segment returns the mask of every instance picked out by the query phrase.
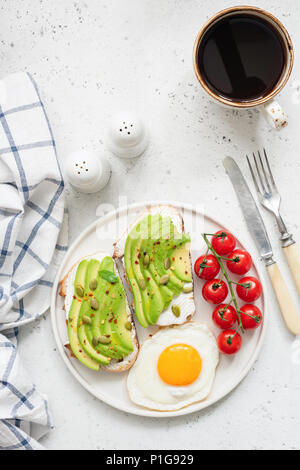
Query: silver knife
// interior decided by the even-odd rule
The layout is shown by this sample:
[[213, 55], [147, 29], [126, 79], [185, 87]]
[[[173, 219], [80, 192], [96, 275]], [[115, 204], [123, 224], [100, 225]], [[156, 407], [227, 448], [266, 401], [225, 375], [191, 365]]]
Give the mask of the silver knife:
[[234, 159], [230, 157], [226, 157], [223, 161], [226, 171], [229, 176], [235, 191], [241, 207], [248, 229], [254, 240], [261, 256], [265, 263], [278, 303], [284, 320], [289, 330], [295, 335], [300, 334], [300, 318], [298, 314], [285, 282], [277, 265], [273, 258], [273, 251], [264, 223], [254, 199], [244, 178], [237, 164]]

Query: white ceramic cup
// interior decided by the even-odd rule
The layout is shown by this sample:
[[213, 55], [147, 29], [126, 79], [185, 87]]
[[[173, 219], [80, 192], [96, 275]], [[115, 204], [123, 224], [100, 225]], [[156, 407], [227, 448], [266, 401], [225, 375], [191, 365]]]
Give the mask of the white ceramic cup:
[[[257, 107], [261, 109], [270, 126], [277, 129], [281, 129], [287, 125], [287, 118], [285, 112], [274, 98], [282, 89], [285, 85], [290, 75], [293, 66], [294, 58], [293, 46], [289, 35], [286, 29], [278, 19], [270, 13], [256, 7], [248, 6], [236, 6], [220, 11], [208, 20], [199, 33], [196, 39], [194, 47], [193, 58], [194, 68], [197, 78], [204, 89], [211, 97], [221, 104], [235, 108], [250, 108]], [[250, 14], [262, 18], [273, 26], [279, 34], [286, 50], [285, 58], [286, 60], [284, 70], [276, 86], [266, 95], [257, 99], [246, 101], [233, 101], [217, 94], [209, 87], [204, 79], [198, 64], [198, 50], [205, 33], [214, 23], [227, 16], [231, 16], [243, 13]]]

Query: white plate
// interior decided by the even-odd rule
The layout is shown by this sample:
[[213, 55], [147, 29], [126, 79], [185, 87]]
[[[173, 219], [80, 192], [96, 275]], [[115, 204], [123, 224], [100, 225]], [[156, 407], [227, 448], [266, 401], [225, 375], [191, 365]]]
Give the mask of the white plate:
[[[57, 275], [53, 289], [51, 303], [51, 315], [54, 334], [60, 354], [68, 368], [81, 385], [97, 398], [114, 407], [133, 414], [152, 417], [168, 417], [188, 414], [206, 408], [222, 398], [235, 388], [246, 375], [255, 361], [263, 343], [267, 322], [267, 314], [264, 295], [257, 301], [257, 305], [264, 313], [264, 321], [262, 326], [256, 330], [246, 332], [243, 336], [243, 347], [237, 355], [230, 357], [221, 355], [220, 361], [212, 391], [206, 400], [191, 405], [178, 411], [170, 412], [157, 412], [140, 407], [131, 402], [127, 394], [126, 385], [127, 372], [115, 373], [91, 371], [74, 358], [70, 358], [66, 353], [63, 345], [67, 340], [67, 331], [63, 306], [63, 300], [58, 294], [59, 282], [72, 265], [80, 258], [91, 254], [97, 251], [112, 253], [112, 244], [121, 235], [128, 224], [135, 220], [138, 214], [145, 210], [145, 206], [161, 204], [159, 202], [133, 204], [128, 207], [119, 209], [106, 215], [93, 223], [77, 238], [68, 251]], [[192, 263], [196, 260], [198, 256], [204, 252], [206, 246], [201, 236], [202, 231], [213, 233], [225, 226], [198, 211], [183, 204], [168, 202], [184, 212], [185, 230], [192, 235]], [[221, 331], [212, 324], [211, 317], [213, 306], [203, 301], [201, 293], [203, 281], [195, 278], [195, 292], [196, 314], [192, 320], [206, 323], [216, 335]], [[137, 326], [140, 343], [146, 338], [150, 331]], [[249, 273], [261, 279], [258, 266], [254, 265]], [[236, 243], [243, 248], [242, 244], [238, 238]], [[200, 246], [195, 246], [195, 241], [200, 242]]]

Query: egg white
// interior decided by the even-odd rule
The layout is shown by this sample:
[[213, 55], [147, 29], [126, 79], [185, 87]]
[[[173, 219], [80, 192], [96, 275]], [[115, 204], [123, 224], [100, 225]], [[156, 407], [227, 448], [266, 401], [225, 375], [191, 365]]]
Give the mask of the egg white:
[[[205, 399], [210, 392], [214, 381], [216, 368], [219, 361], [219, 353], [215, 337], [206, 325], [201, 323], [191, 322], [183, 325], [165, 328], [161, 329], [154, 335], [143, 343], [140, 349], [139, 355], [134, 365], [129, 372], [127, 380], [127, 387], [130, 398], [134, 403], [149, 409], [161, 411], [172, 411], [181, 409], [191, 404]], [[157, 369], [157, 364], [160, 354], [168, 347], [176, 343], [181, 343], [189, 345], [195, 348], [198, 352], [202, 360], [202, 369], [197, 379], [189, 385], [185, 386], [173, 386], [166, 383], [160, 378]]]

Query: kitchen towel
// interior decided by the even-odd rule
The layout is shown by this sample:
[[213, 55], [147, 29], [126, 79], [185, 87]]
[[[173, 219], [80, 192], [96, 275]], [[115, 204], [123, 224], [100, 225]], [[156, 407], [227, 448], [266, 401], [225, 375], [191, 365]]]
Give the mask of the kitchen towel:
[[17, 351], [17, 339], [19, 327], [40, 317], [49, 308], [51, 289], [56, 271], [67, 248], [67, 217], [64, 205], [64, 184], [57, 157], [55, 143], [49, 122], [35, 82], [29, 74], [17, 73], [0, 81], [0, 332], [0, 449], [40, 449], [41, 447], [34, 437], [40, 437], [52, 424], [46, 396], [39, 393], [20, 363]]

